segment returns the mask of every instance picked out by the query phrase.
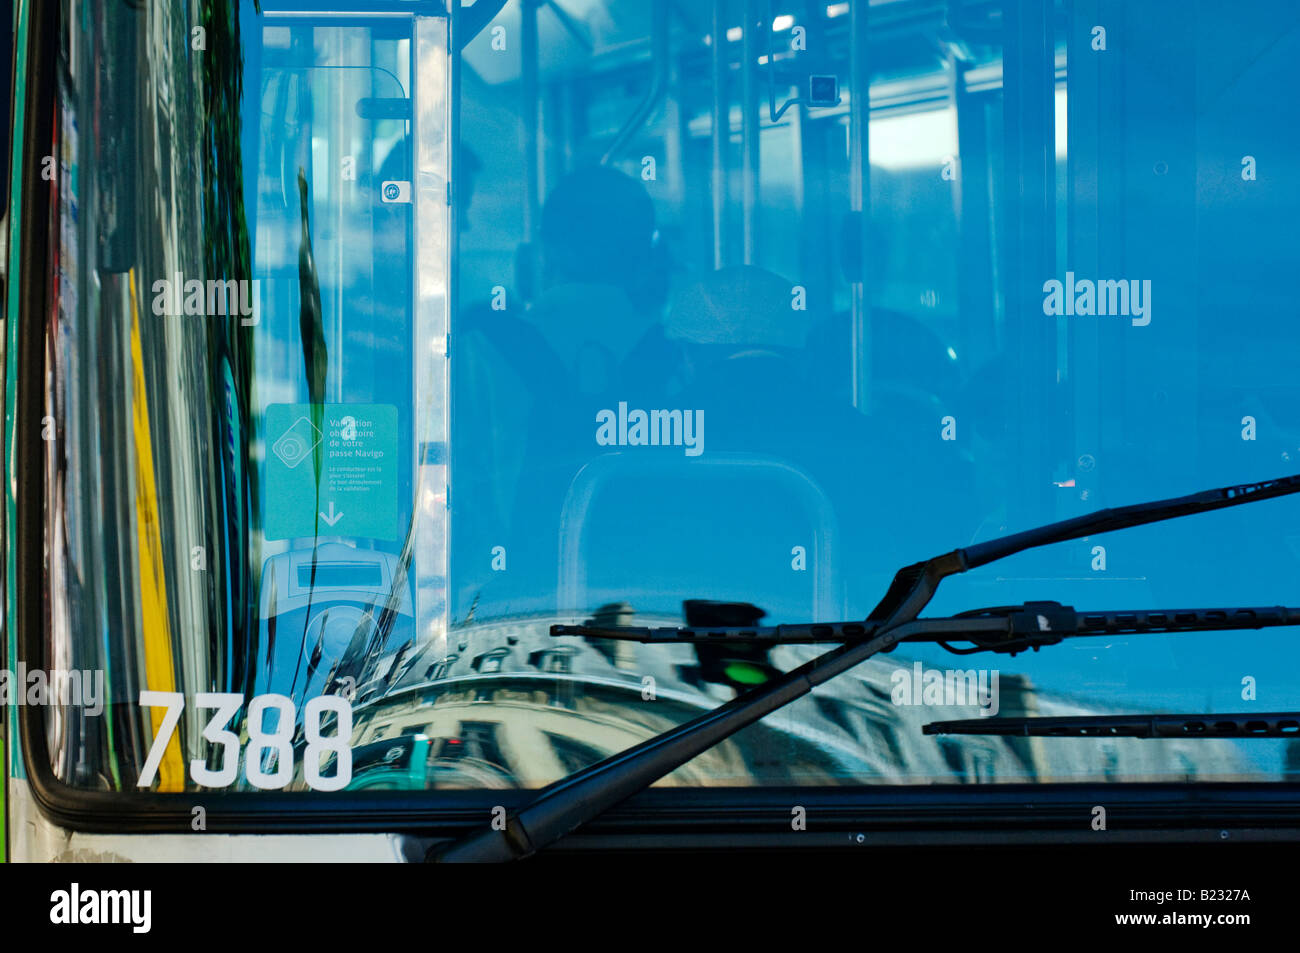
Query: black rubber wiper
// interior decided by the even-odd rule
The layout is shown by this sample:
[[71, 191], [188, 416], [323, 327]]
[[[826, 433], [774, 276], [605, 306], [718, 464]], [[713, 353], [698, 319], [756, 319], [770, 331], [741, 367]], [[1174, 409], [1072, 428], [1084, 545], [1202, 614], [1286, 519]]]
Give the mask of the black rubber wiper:
[[[899, 569], [885, 595], [863, 625], [868, 632], [704, 714], [543, 788], [532, 801], [506, 817], [503, 829], [491, 828], [430, 851], [427, 860], [443, 862], [491, 862], [523, 858], [547, 846], [745, 727], [797, 699], [823, 683], [902, 641], [923, 635], [944, 635], [943, 641], [993, 639], [1011, 632], [1010, 614], [916, 620], [944, 578], [1034, 547], [1300, 492], [1300, 474], [1275, 480], [1210, 490], [1178, 498], [1108, 509], [960, 549]], [[555, 626], [552, 633], [608, 637], [609, 627]], [[1225, 619], [1219, 628], [1242, 628]]]
[[981, 718], [927, 723], [922, 729], [924, 734], [966, 734], [1053, 737], [1122, 737], [1146, 739], [1300, 738], [1300, 712], [1274, 712], [1270, 713], [1197, 714], [1139, 714], [1098, 716]]
[[[920, 619], [921, 624], [884, 651], [890, 651], [899, 642], [935, 642], [954, 654], [988, 651], [1011, 654], [1057, 643], [1066, 637], [1190, 632], [1300, 625], [1300, 609], [1282, 606], [1147, 610], [1102, 610], [1080, 611], [1053, 601], [1036, 602], [972, 610], [944, 619]], [[882, 626], [870, 621], [742, 627], [646, 627], [591, 624], [551, 626], [552, 635], [610, 639], [648, 643], [690, 643], [698, 645], [758, 645], [861, 642], [876, 634]], [[973, 627], [972, 621], [1002, 619], [982, 628]], [[970, 647], [955, 647], [956, 642], [970, 642]]]

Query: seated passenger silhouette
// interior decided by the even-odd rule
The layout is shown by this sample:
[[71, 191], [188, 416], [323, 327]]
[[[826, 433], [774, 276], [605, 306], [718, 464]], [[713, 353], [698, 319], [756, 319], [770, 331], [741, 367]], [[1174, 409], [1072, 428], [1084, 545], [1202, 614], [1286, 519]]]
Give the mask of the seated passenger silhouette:
[[[542, 215], [539, 294], [526, 311], [522, 304], [532, 287], [528, 272], [520, 273], [503, 310], [485, 298], [458, 308], [453, 327], [454, 512], [458, 513], [456, 546], [462, 567], [480, 567], [483, 573], [460, 572], [458, 578], [472, 582], [456, 596], [460, 605], [472, 600], [481, 586], [488, 614], [544, 608], [555, 587], [558, 524], [565, 493], [578, 470], [601, 450], [594, 441], [595, 412], [617, 398], [619, 363], [658, 318], [664, 295], [664, 271], [656, 244], [654, 206], [641, 184], [616, 171], [596, 166], [567, 175], [547, 199]], [[498, 544], [507, 550], [509, 572], [488, 572], [489, 554]]]
[[564, 369], [579, 394], [593, 395], [606, 392], [618, 383], [617, 369], [636, 344], [659, 319], [665, 295], [666, 277], [662, 253], [657, 242], [653, 202], [641, 184], [616, 170], [600, 166], [581, 169], [566, 176], [548, 198], [542, 214], [541, 241], [542, 290], [527, 316], [559, 358]]

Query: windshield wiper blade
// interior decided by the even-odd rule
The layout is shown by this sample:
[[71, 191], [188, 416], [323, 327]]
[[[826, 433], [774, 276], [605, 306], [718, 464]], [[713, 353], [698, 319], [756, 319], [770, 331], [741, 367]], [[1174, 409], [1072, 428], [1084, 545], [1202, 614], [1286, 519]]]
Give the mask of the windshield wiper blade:
[[1300, 474], [1270, 481], [1220, 488], [1171, 499], [1104, 510], [956, 550], [898, 570], [884, 598], [867, 619], [875, 625], [871, 637], [842, 645], [698, 717], [573, 774], [543, 789], [531, 802], [507, 816], [503, 828], [474, 833], [446, 847], [430, 849], [428, 860], [445, 862], [500, 861], [524, 858], [567, 834], [743, 728], [804, 695], [817, 686], [923, 630], [925, 625], [914, 621], [945, 578], [1034, 547], [1299, 492]]
[[923, 726], [923, 734], [964, 734], [1053, 737], [1121, 737], [1149, 739], [1300, 738], [1300, 712], [1274, 712], [1270, 713], [1121, 715], [1105, 716], [1031, 717], [981, 718], [928, 723]]
[[[1139, 610], [1105, 610], [1078, 612], [1072, 607], [1049, 601], [1026, 602], [1021, 606], [973, 610], [951, 617], [955, 624], [990, 618], [1006, 618], [1008, 625], [1005, 631], [995, 631], [991, 636], [983, 633], [966, 635], [953, 638], [925, 629], [901, 641], [909, 642], [932, 641], [955, 655], [989, 651], [1014, 655], [1027, 649], [1037, 650], [1045, 645], [1057, 644], [1065, 638], [1235, 630], [1300, 625], [1300, 608], [1278, 606], [1195, 609]], [[971, 642], [970, 648], [958, 648], [951, 644], [956, 641]]]
[[[1095, 610], [1082, 612], [1053, 601], [1031, 601], [1019, 606], [1005, 606], [967, 611], [952, 617], [949, 628], [922, 626], [900, 642], [937, 642], [957, 654], [976, 651], [1016, 652], [1058, 642], [1063, 638], [1076, 635], [1095, 636], [1259, 628], [1300, 624], [1300, 609], [1282, 606], [1147, 610]], [[666, 627], [616, 626], [588, 622], [580, 625], [553, 624], [551, 636], [577, 636], [649, 643], [687, 643], [699, 645], [761, 645], [860, 642], [874, 635], [881, 626], [868, 622], [812, 623], [741, 627], [688, 626]], [[963, 622], [978, 618], [1007, 618], [1009, 626], [993, 627], [986, 635], [989, 641], [952, 634], [963, 630]], [[954, 641], [973, 641], [975, 649], [955, 649], [945, 643]], [[921, 619], [921, 623], [946, 621]], [[980, 634], [967, 626], [968, 634]]]

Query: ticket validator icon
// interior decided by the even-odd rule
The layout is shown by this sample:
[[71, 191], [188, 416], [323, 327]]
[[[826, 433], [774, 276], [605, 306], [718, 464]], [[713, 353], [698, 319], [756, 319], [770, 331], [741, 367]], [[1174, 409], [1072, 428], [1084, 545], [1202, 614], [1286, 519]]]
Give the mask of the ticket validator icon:
[[272, 450], [289, 469], [293, 469], [309, 456], [321, 439], [321, 433], [306, 416], [301, 416], [273, 443]]

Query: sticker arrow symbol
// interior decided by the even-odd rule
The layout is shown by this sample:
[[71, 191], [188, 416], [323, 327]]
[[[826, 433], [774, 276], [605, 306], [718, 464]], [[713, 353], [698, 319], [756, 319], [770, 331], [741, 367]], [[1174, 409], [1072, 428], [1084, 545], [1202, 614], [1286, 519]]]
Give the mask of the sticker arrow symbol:
[[324, 513], [319, 513], [319, 517], [332, 527], [345, 515], [341, 512], [336, 513], [333, 501], [329, 503], [329, 511], [328, 515]]

